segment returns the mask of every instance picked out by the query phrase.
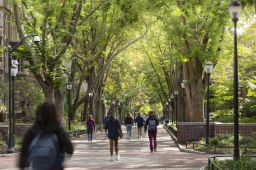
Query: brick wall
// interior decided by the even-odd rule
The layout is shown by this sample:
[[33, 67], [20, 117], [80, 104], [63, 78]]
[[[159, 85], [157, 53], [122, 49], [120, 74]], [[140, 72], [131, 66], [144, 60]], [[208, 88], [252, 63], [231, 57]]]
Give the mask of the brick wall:
[[[15, 127], [15, 135], [19, 136], [23, 136], [28, 129], [28, 128], [32, 126], [32, 124], [16, 124]], [[8, 126], [7, 124], [3, 124], [1, 125], [0, 123], [0, 137], [4, 137], [3, 138], [6, 142], [8, 139]]]
[[[194, 141], [201, 140], [201, 138], [205, 137], [205, 122], [178, 122], [177, 127], [177, 138], [180, 143], [182, 143], [188, 141]], [[215, 123], [210, 123], [210, 137], [212, 137], [216, 135], [221, 134], [233, 133], [233, 123], [225, 123], [213, 122]], [[248, 136], [249, 135], [253, 132], [256, 132], [256, 123], [240, 123], [239, 126], [240, 129], [239, 130], [240, 135], [244, 136]]]

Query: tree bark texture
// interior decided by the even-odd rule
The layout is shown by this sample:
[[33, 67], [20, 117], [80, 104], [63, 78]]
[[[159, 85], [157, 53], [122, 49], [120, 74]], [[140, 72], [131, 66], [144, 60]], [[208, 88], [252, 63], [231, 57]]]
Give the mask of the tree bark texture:
[[188, 62], [184, 63], [183, 64], [183, 76], [185, 80], [189, 80], [187, 81], [185, 86], [187, 105], [187, 111], [186, 120], [190, 121], [191, 122], [201, 122], [204, 120], [203, 113], [203, 87], [202, 80], [203, 68], [202, 64], [198, 58], [191, 58]]

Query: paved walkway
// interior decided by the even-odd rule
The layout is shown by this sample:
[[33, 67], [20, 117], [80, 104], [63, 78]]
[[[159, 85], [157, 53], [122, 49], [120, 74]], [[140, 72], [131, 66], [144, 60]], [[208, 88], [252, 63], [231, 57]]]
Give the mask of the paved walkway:
[[[87, 141], [86, 136], [82, 136], [78, 139], [73, 140], [75, 151], [74, 155], [70, 158], [66, 158], [66, 170], [89, 170], [100, 169], [109, 170], [115, 169], [119, 170], [123, 169], [144, 170], [152, 169], [161, 170], [198, 170], [206, 165], [208, 156], [206, 155], [180, 152], [167, 132], [161, 127], [159, 127], [158, 136], [158, 145], [157, 152], [153, 153], [150, 153], [148, 144], [149, 145], [147, 136], [141, 139], [137, 139], [136, 136], [137, 129], [134, 128], [133, 136], [131, 140], [126, 139], [126, 133], [124, 133], [124, 138], [120, 140], [119, 144], [121, 157], [120, 161], [110, 161], [108, 140], [102, 132], [98, 132], [95, 136], [95, 138], [92, 143]], [[16, 160], [16, 156], [8, 156], [6, 157], [0, 157], [0, 169], [3, 170], [7, 169], [10, 170], [18, 170], [15, 167]], [[125, 129], [122, 130], [125, 132]]]

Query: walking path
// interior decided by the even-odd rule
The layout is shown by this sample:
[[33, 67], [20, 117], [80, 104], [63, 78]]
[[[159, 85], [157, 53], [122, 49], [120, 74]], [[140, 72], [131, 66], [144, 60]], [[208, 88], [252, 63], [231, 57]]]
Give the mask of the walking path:
[[[88, 142], [85, 135], [80, 137], [80, 138], [73, 140], [74, 145], [75, 149], [74, 155], [70, 158], [66, 158], [66, 170], [91, 170], [100, 169], [109, 170], [115, 169], [119, 170], [123, 169], [144, 170], [152, 169], [159, 170], [198, 170], [206, 165], [208, 156], [207, 155], [191, 153], [180, 152], [174, 142], [166, 131], [161, 127], [159, 127], [158, 136], [158, 143], [157, 152], [150, 153], [148, 140], [147, 136], [141, 139], [137, 139], [137, 129], [133, 128], [133, 135], [132, 139], [126, 139], [125, 129], [123, 129], [124, 134], [124, 138], [119, 141], [119, 145], [120, 153], [121, 158], [120, 161], [110, 161], [109, 147], [108, 140], [105, 136], [103, 132], [98, 132], [95, 136], [93, 142]], [[8, 155], [7, 157], [0, 157], [0, 170], [18, 170], [15, 167], [17, 156]]]

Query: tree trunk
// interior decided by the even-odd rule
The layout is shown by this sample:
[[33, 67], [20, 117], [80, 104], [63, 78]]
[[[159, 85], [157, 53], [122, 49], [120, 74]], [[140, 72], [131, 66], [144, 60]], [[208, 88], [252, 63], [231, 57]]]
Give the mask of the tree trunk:
[[54, 103], [55, 102], [54, 97], [54, 88], [50, 86], [48, 86], [46, 91], [45, 89], [46, 94], [45, 92], [45, 101], [51, 102]]
[[187, 62], [183, 64], [183, 68], [184, 70], [183, 75], [184, 79], [188, 81], [185, 86], [186, 95], [188, 111], [187, 114], [187, 120], [191, 122], [202, 122], [204, 118], [203, 115], [203, 87], [202, 80], [203, 68], [202, 64], [198, 58], [192, 58]]
[[[65, 92], [63, 90], [59, 89], [57, 89], [56, 91], [55, 89], [55, 93], [54, 95], [55, 99], [55, 103], [57, 111], [57, 113], [62, 124], [65, 125], [64, 109], [65, 96]], [[71, 108], [71, 114], [72, 112], [72, 106]]]

